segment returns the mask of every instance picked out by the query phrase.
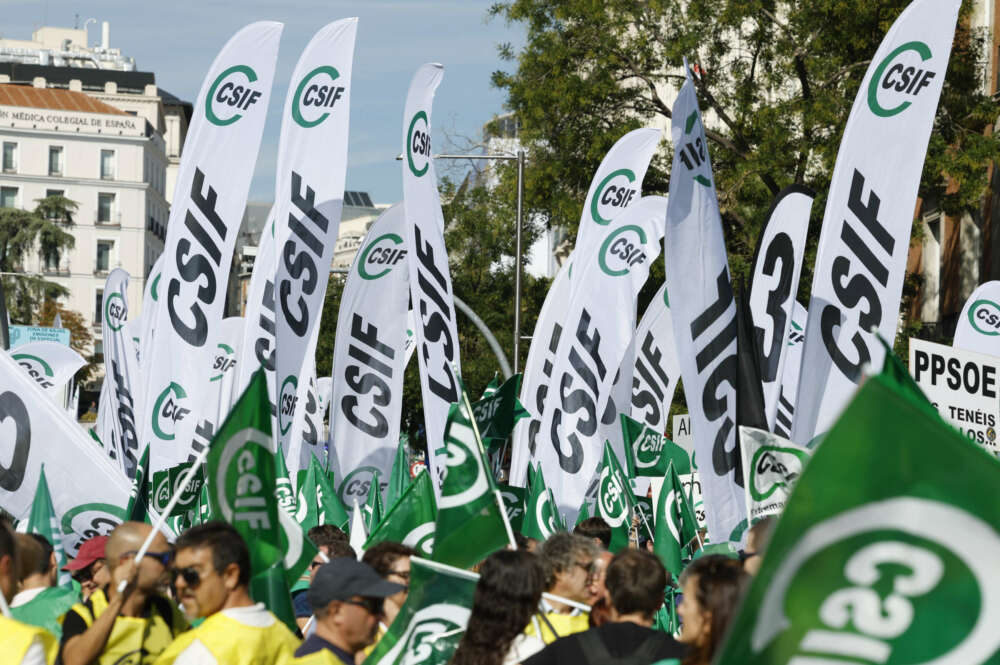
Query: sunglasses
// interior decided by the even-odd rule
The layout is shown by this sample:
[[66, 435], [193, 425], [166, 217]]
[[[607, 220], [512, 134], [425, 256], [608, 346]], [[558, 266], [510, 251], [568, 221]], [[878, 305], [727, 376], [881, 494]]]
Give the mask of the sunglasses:
[[71, 578], [78, 583], [82, 584], [90, 581], [93, 579], [94, 569], [94, 564], [92, 563], [84, 568], [71, 573]]
[[[164, 552], [157, 552], [147, 551], [144, 556], [150, 558], [159, 562], [163, 567], [168, 568], [173, 559], [175, 553], [169, 550]], [[122, 558], [132, 555], [133, 556], [138, 554], [137, 550], [132, 551], [128, 551], [122, 554]]]
[[408, 582], [409, 582], [410, 578], [410, 571], [403, 571], [389, 570], [388, 573], [389, 575], [393, 575]]
[[363, 597], [361, 600], [355, 600], [351, 599], [342, 601], [343, 603], [361, 607], [368, 611], [370, 614], [377, 615], [381, 614], [383, 610], [384, 598]]
[[182, 577], [187, 587], [194, 589], [200, 585], [201, 579], [198, 570], [192, 567], [186, 567], [184, 568], [176, 568], [171, 571], [171, 582], [175, 581], [178, 575]]

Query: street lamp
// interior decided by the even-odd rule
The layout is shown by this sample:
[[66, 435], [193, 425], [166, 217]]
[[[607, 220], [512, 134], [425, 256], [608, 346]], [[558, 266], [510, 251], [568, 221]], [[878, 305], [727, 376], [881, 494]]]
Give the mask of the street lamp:
[[[523, 180], [525, 153], [523, 149], [519, 148], [516, 154], [503, 153], [497, 154], [446, 154], [432, 155], [433, 159], [469, 160], [492, 160], [517, 161], [517, 194], [516, 227], [515, 282], [515, 310], [513, 350], [513, 373], [519, 373], [519, 350], [521, 337], [520, 332], [521, 314], [522, 248], [523, 196]], [[399, 161], [403, 160], [403, 155], [399, 154], [395, 159]]]

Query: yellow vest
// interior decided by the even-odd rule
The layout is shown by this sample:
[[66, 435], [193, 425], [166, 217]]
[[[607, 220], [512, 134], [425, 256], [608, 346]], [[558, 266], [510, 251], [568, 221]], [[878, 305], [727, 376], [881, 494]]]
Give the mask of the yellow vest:
[[219, 612], [205, 619], [202, 624], [179, 637], [156, 659], [156, 665], [172, 665], [176, 658], [196, 640], [206, 647], [220, 665], [284, 665], [292, 663], [294, 652], [300, 642], [283, 623], [276, 618], [271, 626], [264, 628], [246, 625]]
[[582, 613], [574, 615], [550, 612], [543, 615], [555, 630], [555, 635], [539, 614], [536, 614], [530, 622], [524, 632], [529, 635], [536, 635], [535, 624], [537, 623], [541, 630], [541, 638], [545, 644], [549, 644], [558, 638], [577, 633], [583, 632], [589, 629], [589, 613]]
[[[151, 599], [149, 617], [136, 617], [118, 616], [115, 620], [112, 630], [97, 661], [98, 665], [116, 665], [120, 663], [139, 665], [151, 665], [175, 638], [189, 627], [183, 616], [173, 603], [166, 598], [157, 596]], [[77, 613], [89, 628], [93, 623], [108, 607], [107, 597], [101, 592], [95, 592], [85, 604], [76, 604], [70, 609]]]
[[327, 649], [322, 649], [305, 656], [295, 658], [291, 661], [293, 665], [353, 665], [353, 663], [346, 664], [330, 651]]
[[45, 652], [46, 662], [50, 664], [54, 662], [58, 649], [58, 644], [53, 636], [41, 628], [7, 618], [0, 614], [0, 665], [20, 665], [28, 650], [37, 638], [40, 642]]

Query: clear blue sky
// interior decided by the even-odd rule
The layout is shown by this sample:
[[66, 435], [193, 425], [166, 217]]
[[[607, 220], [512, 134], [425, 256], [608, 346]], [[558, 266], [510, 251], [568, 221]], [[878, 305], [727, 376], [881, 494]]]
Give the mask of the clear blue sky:
[[401, 199], [401, 164], [393, 159], [399, 152], [404, 99], [411, 76], [420, 64], [433, 61], [445, 64], [445, 77], [436, 95], [433, 118], [436, 151], [447, 149], [445, 134], [479, 140], [482, 125], [503, 110], [503, 94], [490, 86], [491, 72], [511, 66], [498, 60], [496, 45], [504, 41], [523, 44], [523, 30], [486, 17], [490, 0], [364, 0], [352, 2], [325, 0], [235, 0], [228, 2], [173, 0], [158, 2], [116, 0], [85, 2], [62, 0], [0, 0], [2, 37], [28, 40], [33, 30], [42, 25], [72, 27], [77, 13], [81, 26], [91, 16], [98, 21], [89, 25], [90, 45], [100, 42], [100, 21], [110, 21], [110, 44], [135, 59], [138, 70], [155, 72], [158, 86], [193, 103], [207, 68], [225, 41], [243, 25], [258, 20], [276, 20], [285, 23], [268, 121], [250, 196], [255, 201], [273, 200], [275, 152], [277, 148], [280, 115], [291, 71], [303, 47], [323, 24], [352, 15], [360, 18], [355, 52], [347, 189], [368, 191], [375, 202], [388, 203]]

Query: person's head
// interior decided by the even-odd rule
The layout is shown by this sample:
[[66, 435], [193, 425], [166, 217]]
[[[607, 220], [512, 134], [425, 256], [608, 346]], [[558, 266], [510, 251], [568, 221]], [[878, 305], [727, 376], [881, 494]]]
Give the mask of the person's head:
[[612, 534], [610, 525], [600, 517], [595, 516], [584, 520], [575, 526], [573, 533], [589, 538], [593, 539], [596, 545], [604, 549], [608, 549], [610, 545]]
[[[109, 536], [105, 548], [105, 561], [112, 577], [119, 566], [133, 560], [152, 530], [151, 525], [138, 522], [126, 521], [116, 527]], [[163, 533], [157, 532], [139, 565], [139, 571], [136, 583], [136, 590], [146, 593], [154, 593], [166, 580], [166, 574], [173, 557], [172, 551]]]
[[599, 599], [607, 597], [606, 578], [607, 566], [615, 556], [608, 551], [605, 550], [600, 552], [598, 556], [594, 561], [593, 573], [588, 584], [588, 590], [589, 598], [587, 604], [594, 605]]
[[684, 664], [701, 665], [711, 662], [736, 611], [749, 577], [743, 570], [740, 561], [723, 555], [706, 555], [695, 560], [681, 573], [680, 580], [683, 596], [677, 612], [682, 623], [679, 641], [689, 645], [689, 653]]
[[343, 530], [331, 524], [322, 524], [310, 528], [307, 533], [308, 538], [317, 548], [322, 550], [329, 547], [338, 542], [345, 543], [349, 543], [349, 537]]
[[18, 569], [17, 573], [18, 581], [22, 589], [48, 586], [48, 560], [42, 547], [37, 541], [28, 534], [16, 533], [15, 535], [18, 554]]
[[621, 621], [628, 617], [640, 623], [652, 622], [654, 614], [662, 606], [667, 582], [667, 574], [662, 564], [656, 556], [644, 550], [626, 549], [615, 556], [608, 566], [605, 581], [610, 602], [612, 621]]
[[46, 570], [42, 572], [48, 577], [48, 586], [54, 586], [58, 578], [57, 561], [52, 543], [40, 534], [34, 533], [29, 535], [42, 547], [44, 560], [47, 562]]
[[404, 586], [403, 590], [387, 598], [387, 605], [391, 604], [397, 612], [406, 599], [410, 582], [410, 557], [416, 555], [416, 551], [412, 548], [397, 542], [384, 541], [375, 545], [364, 553], [362, 561], [370, 566], [384, 579]]
[[234, 603], [248, 600], [248, 588], [251, 571], [249, 551], [243, 539], [232, 525], [220, 521], [212, 521], [193, 527], [182, 534], [176, 541], [176, 561], [173, 573], [178, 600], [190, 617], [207, 617]]
[[547, 590], [575, 601], [586, 602], [589, 597], [587, 586], [592, 578], [594, 562], [599, 553], [599, 549], [591, 539], [574, 534], [559, 532], [549, 537], [536, 551], [541, 557], [545, 573]]
[[319, 567], [328, 561], [338, 558], [348, 558], [357, 559], [357, 554], [347, 541], [334, 540], [330, 541], [323, 545], [316, 545], [319, 551], [314, 557], [310, 564], [310, 584], [314, 578]]
[[318, 635], [352, 654], [356, 653], [374, 642], [385, 598], [401, 591], [403, 586], [383, 579], [367, 564], [352, 558], [342, 557], [331, 560], [319, 568], [307, 593], [307, 597], [316, 617]]
[[452, 665], [498, 665], [503, 662], [512, 642], [524, 629], [537, 609], [544, 586], [545, 577], [541, 562], [536, 555], [522, 551], [499, 550], [487, 557], [480, 566], [480, 576], [475, 589], [472, 610], [467, 627], [452, 661]]
[[14, 535], [4, 520], [0, 520], [0, 591], [7, 601], [11, 600], [15, 592], [17, 583], [18, 562], [16, 542]]
[[760, 568], [762, 560], [768, 546], [776, 521], [774, 516], [769, 515], [754, 523], [747, 534], [747, 544], [746, 549], [741, 555], [744, 571], [752, 576], [757, 574]]
[[109, 537], [104, 535], [90, 538], [82, 543], [79, 548], [76, 557], [63, 567], [81, 587], [81, 596], [85, 601], [97, 590], [105, 588], [112, 581], [105, 561], [106, 545]]

